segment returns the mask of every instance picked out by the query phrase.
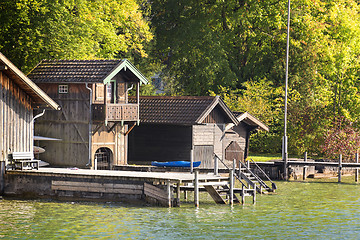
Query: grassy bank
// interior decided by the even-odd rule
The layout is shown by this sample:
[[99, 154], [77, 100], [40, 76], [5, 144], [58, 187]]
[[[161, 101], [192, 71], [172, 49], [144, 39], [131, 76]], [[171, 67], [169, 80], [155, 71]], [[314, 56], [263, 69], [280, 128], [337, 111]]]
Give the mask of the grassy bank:
[[281, 154], [251, 154], [247, 157], [257, 162], [265, 162], [270, 161], [277, 160], [282, 158]]

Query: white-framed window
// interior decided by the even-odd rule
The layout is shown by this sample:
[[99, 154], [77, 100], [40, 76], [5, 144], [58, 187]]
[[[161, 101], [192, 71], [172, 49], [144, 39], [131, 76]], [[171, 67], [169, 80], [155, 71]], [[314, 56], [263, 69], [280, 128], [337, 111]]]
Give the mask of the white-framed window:
[[68, 93], [68, 85], [59, 85], [58, 88], [58, 93], [65, 94], [63, 93]]

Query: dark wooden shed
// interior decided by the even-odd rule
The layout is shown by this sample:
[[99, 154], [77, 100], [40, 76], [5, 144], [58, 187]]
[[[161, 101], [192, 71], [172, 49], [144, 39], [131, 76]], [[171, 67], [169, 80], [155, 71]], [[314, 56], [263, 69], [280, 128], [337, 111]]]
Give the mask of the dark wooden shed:
[[151, 161], [165, 161], [190, 160], [191, 154], [193, 152], [194, 161], [202, 161], [201, 167], [213, 167], [213, 152], [222, 158], [224, 153], [223, 142], [226, 124], [232, 124], [237, 125], [239, 122], [220, 97], [208, 97], [178, 96], [174, 97], [160, 96], [150, 97], [140, 97], [141, 106], [140, 111], [141, 124], [129, 134], [129, 164], [150, 164]]
[[29, 152], [33, 150], [33, 109], [59, 109], [59, 105], [55, 102], [23, 73], [10, 61], [0, 52], [0, 161], [4, 161], [9, 153], [16, 152]]
[[[35, 82], [63, 108], [58, 113], [46, 113], [35, 125], [36, 134], [61, 139], [61, 141], [50, 141], [46, 143], [46, 149], [51, 151], [43, 153], [41, 157], [54, 166], [68, 166], [85, 168], [110, 169], [116, 164], [127, 164], [127, 151], [128, 147], [127, 134], [140, 122], [139, 113], [139, 89], [141, 84], [146, 84], [148, 81], [134, 65], [126, 60], [44, 60], [37, 65], [28, 76]], [[136, 93], [135, 101], [129, 103], [128, 94], [131, 89]]]

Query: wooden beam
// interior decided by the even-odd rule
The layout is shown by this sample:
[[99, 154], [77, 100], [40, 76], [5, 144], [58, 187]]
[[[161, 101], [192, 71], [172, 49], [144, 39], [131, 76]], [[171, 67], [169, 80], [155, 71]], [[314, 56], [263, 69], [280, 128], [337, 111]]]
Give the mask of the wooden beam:
[[117, 124], [119, 122], [115, 122], [110, 128], [109, 130], [108, 128], [108, 133], [110, 133], [114, 128]]
[[8, 68], [8, 67], [4, 65], [0, 65], [0, 71], [7, 70]]
[[101, 127], [102, 125], [103, 124], [98, 124], [95, 129], [92, 133], [92, 135], [95, 135]]
[[124, 135], [125, 136], [126, 136], [131, 132], [134, 127], [135, 127], [136, 123], [134, 123], [128, 130]]

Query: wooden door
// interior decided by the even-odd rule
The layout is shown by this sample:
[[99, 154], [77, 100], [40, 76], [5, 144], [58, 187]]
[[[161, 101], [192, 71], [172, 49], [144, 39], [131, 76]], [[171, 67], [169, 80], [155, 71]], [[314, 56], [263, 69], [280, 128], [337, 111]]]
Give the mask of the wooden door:
[[195, 145], [193, 151], [194, 158], [192, 159], [195, 161], [201, 161], [200, 169], [201, 168], [213, 168], [214, 164], [213, 158], [214, 146], [212, 145]]
[[233, 141], [226, 147], [225, 152], [225, 159], [231, 161], [234, 159], [235, 159], [237, 164], [238, 164], [239, 160], [243, 162], [244, 160], [244, 151], [236, 141]]

